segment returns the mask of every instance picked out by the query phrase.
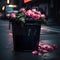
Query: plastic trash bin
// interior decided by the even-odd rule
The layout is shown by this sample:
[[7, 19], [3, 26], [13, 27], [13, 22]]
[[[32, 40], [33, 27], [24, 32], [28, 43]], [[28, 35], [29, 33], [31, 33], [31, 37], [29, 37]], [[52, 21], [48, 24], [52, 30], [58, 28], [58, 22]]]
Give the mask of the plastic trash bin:
[[41, 25], [41, 20], [26, 20], [25, 23], [21, 22], [17, 23], [18, 22], [12, 22], [12, 27], [13, 35], [13, 39], [14, 51], [29, 51], [38, 50], [38, 45], [40, 37], [40, 33]]

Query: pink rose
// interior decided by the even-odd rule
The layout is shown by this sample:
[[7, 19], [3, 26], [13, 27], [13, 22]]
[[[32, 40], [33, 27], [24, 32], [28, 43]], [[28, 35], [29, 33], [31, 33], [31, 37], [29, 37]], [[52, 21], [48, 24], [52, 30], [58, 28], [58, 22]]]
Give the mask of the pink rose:
[[15, 13], [11, 13], [11, 18], [16, 18], [16, 14]]
[[28, 10], [26, 13], [27, 16], [31, 16], [32, 12], [31, 10]]
[[46, 18], [45, 14], [41, 14], [41, 18]]
[[32, 17], [35, 15], [33, 11], [30, 15]]
[[37, 17], [35, 13], [34, 15], [33, 13], [32, 18], [36, 19]]
[[26, 11], [25, 8], [21, 8], [20, 11], [25, 12]]
[[39, 20], [41, 16], [39, 15], [37, 15], [37, 16]]
[[32, 18], [35, 18], [33, 19], [38, 20], [40, 17], [41, 16], [37, 14], [33, 14]]
[[35, 12], [36, 12], [36, 9], [33, 8], [32, 11]]
[[36, 12], [40, 15], [41, 15], [41, 12], [39, 11]]
[[[37, 9], [32, 9], [33, 12], [32, 17], [33, 18], [36, 20], [40, 19], [41, 15], [41, 12], [37, 11], [35, 10]], [[36, 13], [35, 14], [35, 12], [36, 12]]]

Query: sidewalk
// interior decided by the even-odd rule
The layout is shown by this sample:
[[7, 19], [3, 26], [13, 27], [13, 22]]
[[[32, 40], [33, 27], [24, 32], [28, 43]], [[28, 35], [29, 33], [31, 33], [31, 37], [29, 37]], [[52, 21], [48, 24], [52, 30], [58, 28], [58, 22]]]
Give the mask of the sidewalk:
[[41, 28], [41, 34], [53, 33], [60, 33], [60, 26], [47, 26], [49, 25], [45, 26], [47, 25], [42, 25]]

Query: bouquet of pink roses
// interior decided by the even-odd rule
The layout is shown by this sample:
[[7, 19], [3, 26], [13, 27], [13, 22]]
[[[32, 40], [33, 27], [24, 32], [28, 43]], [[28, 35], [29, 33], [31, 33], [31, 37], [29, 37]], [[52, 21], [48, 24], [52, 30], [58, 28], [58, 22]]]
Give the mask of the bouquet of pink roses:
[[25, 8], [21, 8], [18, 14], [12, 13], [11, 16], [13, 18], [20, 21], [25, 22], [26, 19], [30, 20], [28, 19], [32, 18], [34, 20], [41, 20], [45, 23], [46, 23], [48, 22], [44, 19], [46, 18], [45, 14], [43, 14], [39, 11], [33, 8], [34, 9], [26, 10]]

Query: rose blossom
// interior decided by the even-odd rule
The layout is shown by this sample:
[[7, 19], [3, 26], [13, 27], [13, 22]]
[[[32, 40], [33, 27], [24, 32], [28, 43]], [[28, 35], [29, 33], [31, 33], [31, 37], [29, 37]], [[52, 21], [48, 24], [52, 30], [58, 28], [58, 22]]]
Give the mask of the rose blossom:
[[11, 13], [11, 18], [16, 18], [16, 14], [15, 13]]
[[37, 10], [33, 8], [32, 11], [34, 12], [38, 11]]
[[38, 20], [40, 17], [41, 16], [37, 14], [33, 14], [32, 18], [35, 18], [33, 19]]
[[39, 11], [36, 12], [40, 15], [41, 15], [41, 12]]
[[41, 14], [41, 18], [46, 18], [45, 14]]
[[32, 18], [34, 16], [34, 12], [33, 11], [30, 15]]
[[27, 16], [31, 16], [32, 12], [31, 10], [28, 10], [26, 13]]
[[21, 8], [20, 11], [25, 12], [26, 12], [25, 8]]

